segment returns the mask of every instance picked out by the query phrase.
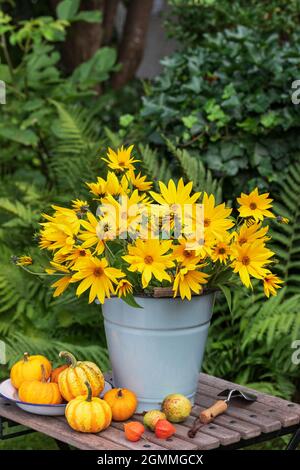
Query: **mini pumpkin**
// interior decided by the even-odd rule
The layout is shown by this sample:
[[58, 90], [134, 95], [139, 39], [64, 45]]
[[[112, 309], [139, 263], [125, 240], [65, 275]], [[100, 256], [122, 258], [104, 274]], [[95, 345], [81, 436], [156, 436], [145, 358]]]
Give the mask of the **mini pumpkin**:
[[70, 401], [67, 405], [65, 412], [66, 418], [70, 427], [76, 431], [88, 433], [97, 433], [105, 429], [110, 425], [112, 417], [112, 413], [108, 404], [103, 400], [97, 397], [92, 397], [92, 389], [89, 382], [85, 382], [85, 386], [89, 392], [83, 396], [79, 396]]
[[59, 355], [60, 358], [66, 358], [70, 365], [65, 370], [61, 371], [58, 377], [58, 383], [60, 391], [65, 400], [69, 401], [78, 396], [86, 394], [86, 389], [85, 382], [89, 382], [92, 392], [92, 396], [98, 396], [104, 388], [105, 383], [103, 375], [98, 366], [92, 362], [86, 361], [77, 361], [75, 357], [71, 353], [63, 351]]
[[105, 393], [104, 400], [108, 403], [111, 408], [112, 412], [112, 417], [114, 421], [124, 421], [128, 419], [135, 413], [138, 403], [136, 395], [131, 391], [127, 389], [121, 388], [114, 388]]
[[42, 377], [40, 382], [39, 380], [23, 381], [19, 389], [18, 393], [20, 400], [28, 403], [53, 405], [62, 403], [62, 397], [60, 393], [57, 383], [47, 382], [45, 374], [45, 369], [44, 365], [41, 365], [41, 373]]
[[41, 381], [42, 377], [41, 365], [43, 365], [45, 370], [45, 375], [46, 381], [50, 376], [52, 368], [51, 364], [47, 358], [41, 355], [34, 355], [30, 356], [27, 352], [25, 352], [22, 359], [13, 365], [10, 373], [10, 377], [12, 384], [15, 388], [19, 389], [21, 385], [25, 381], [36, 380]]
[[50, 380], [52, 381], [50, 382], [58, 383], [58, 378], [61, 372], [67, 368], [68, 368], [68, 365], [66, 364], [61, 366], [60, 366], [52, 370]]

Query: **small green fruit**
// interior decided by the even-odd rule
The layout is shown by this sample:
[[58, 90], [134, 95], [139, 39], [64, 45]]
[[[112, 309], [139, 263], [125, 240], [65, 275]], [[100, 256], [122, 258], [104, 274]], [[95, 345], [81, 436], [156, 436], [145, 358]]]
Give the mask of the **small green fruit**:
[[171, 394], [166, 397], [163, 402], [162, 406], [162, 410], [165, 414], [167, 418], [170, 422], [178, 423], [183, 421], [190, 415], [192, 407], [191, 401], [183, 395], [179, 394]]
[[153, 431], [155, 430], [155, 427], [158, 421], [161, 420], [166, 420], [166, 416], [162, 411], [158, 410], [152, 410], [150, 411], [149, 411], [144, 415], [143, 422], [145, 426], [146, 426]]

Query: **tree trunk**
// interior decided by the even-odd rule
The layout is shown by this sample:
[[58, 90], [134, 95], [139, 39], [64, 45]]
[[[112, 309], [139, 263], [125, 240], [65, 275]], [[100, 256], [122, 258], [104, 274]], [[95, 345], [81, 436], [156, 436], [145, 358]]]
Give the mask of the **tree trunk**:
[[103, 23], [103, 45], [109, 45], [111, 41], [113, 35], [115, 23], [115, 18], [119, 1], [120, 0], [105, 0], [104, 14]]
[[[82, 21], [74, 22], [68, 30], [66, 41], [61, 45], [62, 59], [63, 64], [67, 72], [70, 73], [80, 64], [91, 58], [101, 45], [102, 44], [103, 30], [103, 23], [90, 23]], [[105, 0], [81, 0], [80, 10], [86, 11], [89, 10], [101, 10], [104, 17], [104, 8]], [[52, 9], [55, 9], [60, 0], [51, 0]]]
[[152, 10], [153, 0], [130, 0], [127, 11], [126, 20], [119, 48], [119, 53], [118, 62], [121, 63], [122, 67], [120, 71], [116, 72], [112, 79], [112, 84], [113, 88], [118, 89], [125, 85], [130, 80], [134, 77], [136, 71], [142, 59], [150, 16]]

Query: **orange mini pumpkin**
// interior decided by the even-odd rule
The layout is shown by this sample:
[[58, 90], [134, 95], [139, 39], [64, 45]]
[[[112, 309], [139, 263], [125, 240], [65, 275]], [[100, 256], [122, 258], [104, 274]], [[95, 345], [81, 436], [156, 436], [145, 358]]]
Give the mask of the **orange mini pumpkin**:
[[51, 379], [50, 377], [51, 382], [58, 383], [58, 378], [61, 372], [67, 368], [68, 368], [68, 365], [66, 364], [61, 366], [60, 366], [52, 370], [51, 377]]
[[45, 375], [46, 381], [50, 376], [52, 368], [51, 364], [47, 358], [41, 355], [34, 355], [30, 356], [27, 352], [25, 352], [22, 359], [13, 365], [10, 373], [10, 377], [12, 384], [15, 388], [19, 389], [21, 385], [24, 381], [36, 380], [41, 381], [42, 377], [41, 365], [43, 365], [45, 370]]
[[124, 421], [128, 419], [135, 413], [138, 403], [136, 395], [131, 391], [127, 389], [118, 388], [114, 388], [105, 393], [104, 399], [110, 406], [112, 410], [112, 417], [114, 421]]
[[47, 382], [45, 375], [45, 369], [44, 365], [41, 365], [41, 372], [42, 378], [40, 382], [39, 380], [23, 381], [19, 389], [18, 393], [20, 400], [24, 402], [36, 404], [42, 404], [53, 405], [62, 403], [62, 397], [59, 391], [57, 383]]

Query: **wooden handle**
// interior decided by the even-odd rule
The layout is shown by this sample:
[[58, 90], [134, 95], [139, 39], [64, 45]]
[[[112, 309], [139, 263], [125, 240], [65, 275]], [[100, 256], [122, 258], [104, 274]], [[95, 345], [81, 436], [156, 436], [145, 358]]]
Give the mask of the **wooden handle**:
[[228, 406], [226, 402], [222, 400], [219, 400], [209, 408], [205, 410], [200, 413], [200, 419], [201, 423], [207, 424], [213, 421], [214, 418], [219, 415], [223, 413], [227, 410]]

